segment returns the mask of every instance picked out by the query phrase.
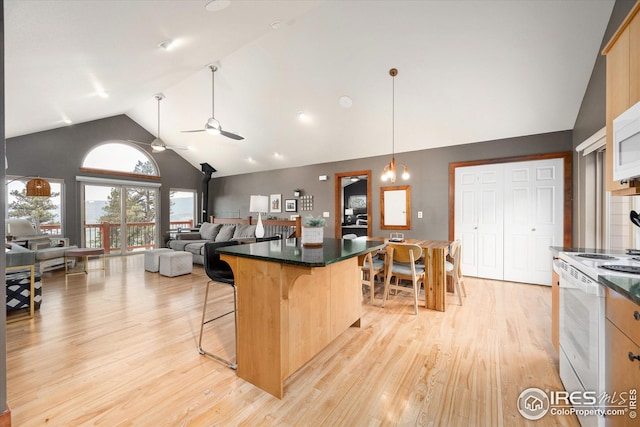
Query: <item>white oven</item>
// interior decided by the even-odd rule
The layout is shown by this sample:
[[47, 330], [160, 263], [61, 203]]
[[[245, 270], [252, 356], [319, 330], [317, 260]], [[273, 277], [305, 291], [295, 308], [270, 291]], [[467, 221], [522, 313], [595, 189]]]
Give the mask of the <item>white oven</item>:
[[[560, 352], [559, 356], [560, 374], [561, 379], [567, 391], [591, 391], [599, 394], [605, 391], [605, 368], [604, 364], [605, 352], [605, 288], [597, 282], [597, 276], [593, 278], [569, 263], [561, 253], [561, 259], [557, 261], [557, 267], [560, 273]], [[578, 416], [582, 427], [597, 426], [604, 426], [604, 418], [595, 416]]]

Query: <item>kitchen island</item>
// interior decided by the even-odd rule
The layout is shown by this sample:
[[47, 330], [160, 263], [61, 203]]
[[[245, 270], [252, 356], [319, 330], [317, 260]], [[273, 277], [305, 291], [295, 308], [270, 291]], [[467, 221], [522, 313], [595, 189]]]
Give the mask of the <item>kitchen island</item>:
[[384, 243], [361, 240], [324, 239], [322, 248], [304, 248], [298, 239], [287, 239], [243, 245], [233, 246], [216, 249], [223, 260], [229, 264], [233, 272], [237, 295], [237, 370], [238, 376], [277, 397], [282, 398], [284, 394], [284, 381], [337, 337], [351, 326], [360, 326], [362, 303], [360, 268], [364, 257], [367, 253], [384, 247]]

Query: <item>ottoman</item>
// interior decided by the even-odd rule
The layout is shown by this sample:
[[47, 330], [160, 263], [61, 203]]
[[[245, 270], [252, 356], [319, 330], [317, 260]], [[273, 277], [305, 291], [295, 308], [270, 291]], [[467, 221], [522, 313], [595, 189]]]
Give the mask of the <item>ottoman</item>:
[[159, 258], [162, 253], [171, 252], [171, 249], [167, 248], [157, 248], [159, 249], [146, 250], [144, 253], [144, 270], [151, 272], [159, 272]]
[[192, 254], [188, 252], [178, 251], [171, 251], [169, 252], [161, 253], [159, 257], [160, 259], [159, 273], [164, 276], [173, 277], [191, 273], [193, 263]]

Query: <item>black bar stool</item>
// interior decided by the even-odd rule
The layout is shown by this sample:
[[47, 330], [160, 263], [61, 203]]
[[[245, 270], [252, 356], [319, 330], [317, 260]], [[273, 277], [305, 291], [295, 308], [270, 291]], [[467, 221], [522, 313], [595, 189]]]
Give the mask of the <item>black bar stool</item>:
[[[207, 282], [203, 307], [202, 320], [198, 345], [198, 350], [200, 354], [209, 356], [227, 365], [232, 369], [237, 369], [237, 363], [225, 359], [219, 356], [204, 350], [202, 344], [204, 325], [215, 321], [233, 313], [234, 319], [235, 336], [237, 337], [236, 300], [236, 292], [233, 273], [229, 265], [225, 262], [221, 260], [219, 255], [215, 251], [217, 247], [236, 245], [238, 241], [228, 241], [230, 242], [205, 243], [204, 248], [204, 266], [206, 274], [211, 280]], [[222, 285], [229, 286], [233, 289], [233, 310], [227, 312], [210, 319], [206, 319], [206, 312], [210, 285], [213, 283], [222, 284]]]

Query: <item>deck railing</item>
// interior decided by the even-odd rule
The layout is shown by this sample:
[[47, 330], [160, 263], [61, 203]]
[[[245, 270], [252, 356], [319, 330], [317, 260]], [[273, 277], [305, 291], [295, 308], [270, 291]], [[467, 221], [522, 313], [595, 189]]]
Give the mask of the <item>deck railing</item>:
[[[120, 240], [121, 224], [117, 223], [104, 222], [99, 224], [85, 224], [85, 245], [89, 248], [105, 248], [106, 252], [120, 252], [122, 248], [122, 244]], [[137, 249], [151, 249], [156, 247], [155, 240], [156, 222], [131, 222], [126, 224], [126, 245], [127, 251], [133, 251]], [[170, 222], [170, 229], [176, 229], [180, 227], [191, 228], [193, 225], [193, 220], [187, 221], [174, 221]]]

